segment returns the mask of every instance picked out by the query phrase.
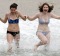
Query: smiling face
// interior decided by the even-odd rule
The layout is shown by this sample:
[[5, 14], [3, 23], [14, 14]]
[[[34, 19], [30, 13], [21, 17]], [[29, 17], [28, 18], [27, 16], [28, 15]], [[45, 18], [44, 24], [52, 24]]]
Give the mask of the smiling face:
[[48, 12], [49, 8], [48, 5], [44, 5], [43, 8], [43, 12]]
[[12, 8], [10, 9], [11, 13], [15, 13], [16, 12], [16, 8]]

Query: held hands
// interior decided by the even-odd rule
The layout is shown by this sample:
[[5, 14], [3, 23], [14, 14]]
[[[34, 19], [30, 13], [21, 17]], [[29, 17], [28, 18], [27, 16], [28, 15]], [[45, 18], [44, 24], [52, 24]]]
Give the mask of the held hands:
[[31, 17], [29, 16], [27, 16], [27, 19], [31, 21]]
[[29, 19], [29, 16], [26, 17]]
[[29, 17], [29, 16], [26, 15], [24, 16], [25, 20], [30, 18]]
[[24, 20], [31, 18], [30, 17], [26, 15], [24, 17], [26, 18]]
[[24, 19], [26, 22], [27, 17], [25, 14]]

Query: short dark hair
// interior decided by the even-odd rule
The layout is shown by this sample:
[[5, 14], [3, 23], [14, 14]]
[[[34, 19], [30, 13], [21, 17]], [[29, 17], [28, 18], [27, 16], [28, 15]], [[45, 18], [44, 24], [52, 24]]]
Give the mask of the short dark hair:
[[10, 10], [12, 8], [16, 8], [16, 10], [18, 5], [15, 3], [14, 3], [10, 5]]
[[52, 5], [51, 7], [48, 3], [44, 3], [40, 6], [39, 7], [39, 11], [42, 12], [43, 12], [43, 6], [46, 5], [47, 5], [49, 9], [48, 12], [51, 12], [53, 10], [54, 6]]

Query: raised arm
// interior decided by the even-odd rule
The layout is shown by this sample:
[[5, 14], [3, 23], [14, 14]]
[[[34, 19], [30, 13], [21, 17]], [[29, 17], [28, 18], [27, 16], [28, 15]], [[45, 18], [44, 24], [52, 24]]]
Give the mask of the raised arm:
[[1, 19], [0, 17], [0, 21], [3, 21], [1, 22], [6, 23], [8, 18], [8, 14], [6, 14], [4, 19]]
[[25, 21], [26, 20], [26, 16], [21, 14], [20, 12], [17, 12], [19, 16], [20, 17]]
[[38, 13], [33, 16], [27, 16], [28, 20], [32, 21], [38, 18], [39, 14]]
[[56, 19], [60, 19], [60, 16], [56, 15], [52, 13], [51, 12], [51, 17]]

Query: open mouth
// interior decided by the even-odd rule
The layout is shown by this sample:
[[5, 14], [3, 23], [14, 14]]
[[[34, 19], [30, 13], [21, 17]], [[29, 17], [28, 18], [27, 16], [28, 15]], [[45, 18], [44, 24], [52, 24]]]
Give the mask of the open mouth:
[[46, 11], [48, 10], [43, 10]]

